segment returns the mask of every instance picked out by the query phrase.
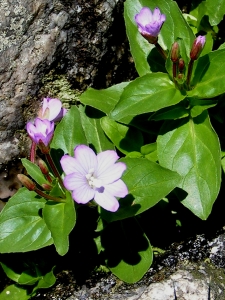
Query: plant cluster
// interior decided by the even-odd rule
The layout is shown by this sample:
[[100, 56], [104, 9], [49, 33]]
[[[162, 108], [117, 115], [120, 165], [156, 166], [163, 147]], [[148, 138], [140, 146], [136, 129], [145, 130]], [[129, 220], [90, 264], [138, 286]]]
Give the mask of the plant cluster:
[[[103, 90], [97, 90], [90, 88], [80, 96], [80, 104], [66, 111], [58, 99], [45, 98], [41, 109], [34, 122], [28, 122], [26, 129], [32, 141], [30, 159], [21, 159], [27, 174], [17, 175], [24, 186], [8, 201], [0, 215], [0, 253], [29, 252], [54, 244], [57, 253], [62, 256], [66, 254], [69, 248], [69, 235], [76, 226], [81, 207], [87, 205], [97, 215], [94, 241], [98, 254], [103, 255], [107, 267], [122, 280], [131, 283], [140, 280], [152, 264], [153, 252], [150, 242], [140, 222], [141, 215], [171, 194], [196, 216], [203, 220], [208, 218], [221, 187], [221, 168], [225, 163], [224, 153], [221, 149], [222, 141], [220, 131], [216, 132], [212, 126], [211, 119], [218, 124], [224, 123], [225, 63], [225, 44], [213, 50], [213, 44], [219, 24], [225, 12], [225, 1], [209, 0], [200, 2], [189, 14], [183, 15], [175, 2], [171, 0], [126, 0], [124, 17], [131, 50], [139, 77], [129, 82], [124, 82]], [[1, 265], [7, 276], [22, 286], [13, 285], [5, 289], [0, 295], [0, 299], [15, 299], [9, 296], [18, 293], [20, 299], [28, 299], [36, 293], [37, 289], [51, 286], [56, 281], [52, 270], [44, 273], [33, 263], [26, 263], [26, 268], [20, 272], [12, 265], [3, 259]], [[37, 146], [42, 154], [42, 159], [37, 159], [36, 152]]]

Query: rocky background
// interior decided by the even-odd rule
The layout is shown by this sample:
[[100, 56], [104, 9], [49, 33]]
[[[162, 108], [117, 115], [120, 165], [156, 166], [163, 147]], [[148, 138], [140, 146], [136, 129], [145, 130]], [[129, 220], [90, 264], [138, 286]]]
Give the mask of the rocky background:
[[83, 91], [89, 86], [97, 88], [103, 88], [122, 81], [132, 79], [136, 74], [126, 38], [123, 17], [123, 0], [37, 0], [33, 1], [25, 0], [0, 0], [0, 120], [0, 167], [14, 158], [28, 155], [27, 143], [24, 139], [24, 124], [35, 115], [43, 97], [47, 96], [60, 97], [62, 101], [72, 103], [77, 100], [76, 95]]

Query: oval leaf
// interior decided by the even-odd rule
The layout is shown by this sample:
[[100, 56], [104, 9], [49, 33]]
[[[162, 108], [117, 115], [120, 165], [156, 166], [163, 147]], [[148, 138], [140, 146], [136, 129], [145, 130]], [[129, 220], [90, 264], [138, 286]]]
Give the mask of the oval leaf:
[[219, 192], [221, 180], [220, 143], [217, 136], [211, 126], [207, 112], [205, 110], [201, 115], [193, 119], [184, 119], [180, 121], [166, 121], [158, 138], [158, 155], [160, 164], [165, 167], [179, 173], [183, 178], [179, 186], [188, 193], [187, 197], [182, 201], [183, 205], [190, 209], [197, 216], [204, 220], [209, 216], [214, 202]]
[[120, 100], [112, 112], [111, 117], [117, 121], [121, 121], [128, 116], [132, 118], [137, 115], [149, 112], [153, 112], [163, 108], [168, 107], [174, 105], [178, 103], [186, 97], [180, 93], [181, 92], [175, 88], [174, 83], [170, 80], [168, 75], [163, 73], [155, 73], [153, 74], [148, 74], [133, 81], [125, 88]]
[[40, 210], [44, 207], [46, 200], [40, 197], [34, 192], [29, 191], [25, 188], [21, 188], [7, 203], [4, 208], [0, 215], [0, 253], [21, 252], [25, 252], [39, 249], [52, 244], [53, 242], [51, 234], [44, 221], [40, 214], [41, 214]]
[[35, 164], [31, 162], [25, 158], [22, 158], [21, 160], [23, 165], [25, 168], [28, 174], [41, 186], [43, 185], [41, 184], [49, 184], [49, 183], [44, 176], [41, 171], [39, 167]]
[[127, 154], [130, 152], [135, 151], [139, 151], [141, 146], [143, 145], [143, 138], [142, 134], [138, 129], [132, 128], [132, 130], [127, 126], [116, 122], [107, 117], [103, 117], [101, 120], [101, 125], [106, 134], [109, 138], [122, 153]]
[[[104, 230], [103, 235], [101, 241], [104, 248], [106, 259], [107, 265], [112, 272], [120, 279], [128, 283], [134, 283], [140, 280], [147, 271], [152, 264], [153, 256], [153, 252], [150, 243], [148, 239], [140, 227], [138, 223], [134, 218], [132, 218], [125, 220], [121, 221], [110, 224], [106, 230]], [[110, 235], [110, 239], [108, 238]]]

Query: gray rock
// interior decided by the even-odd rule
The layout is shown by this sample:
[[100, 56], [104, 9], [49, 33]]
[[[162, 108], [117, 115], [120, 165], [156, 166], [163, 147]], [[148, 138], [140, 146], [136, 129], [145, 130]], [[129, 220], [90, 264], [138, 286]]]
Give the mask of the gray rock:
[[[36, 97], [42, 85], [42, 78], [53, 71], [57, 74], [64, 74], [69, 82], [75, 88], [82, 91], [88, 86], [93, 86], [98, 77], [100, 82], [101, 67], [106, 53], [111, 53], [112, 57], [121, 56], [116, 46], [108, 42], [112, 35], [111, 29], [114, 21], [114, 13], [121, 21], [122, 17], [123, 0], [97, 0], [89, 1], [77, 0], [73, 1], [67, 0], [39, 0], [35, 1], [23, 0], [1, 0], [0, 5], [0, 109], [0, 163], [4, 163], [21, 154], [23, 150], [19, 146], [21, 138], [19, 130], [23, 129], [26, 121], [35, 115], [41, 99]], [[104, 86], [107, 78], [111, 84], [112, 75], [103, 75]], [[117, 66], [115, 62], [111, 69], [111, 74]], [[121, 54], [126, 56], [126, 51]], [[48, 96], [44, 94], [40, 96]]]

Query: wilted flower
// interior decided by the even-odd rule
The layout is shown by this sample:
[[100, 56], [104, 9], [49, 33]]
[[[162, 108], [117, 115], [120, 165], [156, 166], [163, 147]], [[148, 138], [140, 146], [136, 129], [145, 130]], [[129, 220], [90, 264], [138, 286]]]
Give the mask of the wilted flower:
[[125, 197], [128, 193], [125, 183], [120, 179], [126, 168], [125, 164], [121, 162], [115, 163], [119, 158], [116, 152], [112, 150], [104, 151], [96, 155], [93, 150], [85, 145], [79, 145], [74, 150], [74, 158], [68, 155], [64, 155], [61, 159], [60, 163], [66, 175], [64, 180], [64, 184], [67, 189], [73, 191], [72, 194], [73, 199], [78, 203], [85, 204], [91, 200], [94, 199], [96, 203], [108, 211], [115, 212], [119, 206], [119, 201], [114, 197]]
[[38, 117], [41, 119], [48, 119], [49, 121], [53, 121], [55, 122], [60, 121], [67, 111], [66, 109], [62, 107], [62, 104], [60, 100], [59, 99], [49, 98], [44, 98], [43, 101], [42, 107], [39, 112]]
[[190, 54], [190, 58], [193, 60], [197, 60], [201, 53], [204, 47], [206, 40], [205, 36], [198, 36], [195, 40], [192, 46], [192, 48]]
[[160, 10], [159, 8], [155, 8], [153, 12], [147, 7], [143, 7], [140, 12], [140, 13], [135, 15], [135, 20], [138, 26], [138, 29], [141, 34], [144, 38], [148, 40], [148, 42], [153, 44], [157, 43], [158, 35], [164, 22], [166, 18], [164, 14], [161, 14]]
[[26, 129], [30, 137], [35, 144], [38, 144], [43, 143], [47, 148], [53, 136], [54, 132], [54, 122], [50, 122], [49, 120], [45, 119], [43, 120], [39, 118], [36, 118], [34, 122], [34, 125], [32, 122], [28, 122], [26, 126]]

